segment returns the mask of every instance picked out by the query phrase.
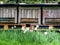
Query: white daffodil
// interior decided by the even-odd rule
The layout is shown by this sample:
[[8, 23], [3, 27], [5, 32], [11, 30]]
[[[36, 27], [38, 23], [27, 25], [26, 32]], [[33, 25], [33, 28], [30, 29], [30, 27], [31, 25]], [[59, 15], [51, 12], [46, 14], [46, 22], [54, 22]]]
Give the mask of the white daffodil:
[[45, 35], [49, 34], [47, 33], [49, 32], [44, 32]]
[[38, 28], [36, 26], [34, 30], [37, 30]]
[[29, 27], [26, 27], [26, 30], [29, 30]]
[[22, 30], [25, 30], [25, 26], [24, 27], [23, 25]]
[[16, 28], [16, 26], [13, 27]]
[[13, 29], [15, 27], [10, 27]]
[[33, 30], [37, 30], [39, 26], [40, 25], [36, 25], [35, 29]]
[[36, 25], [37, 29], [39, 26], [40, 25]]
[[24, 31], [25, 34], [28, 30], [29, 32], [29, 27], [26, 27]]
[[24, 33], [28, 32], [26, 31], [28, 30], [24, 30]]

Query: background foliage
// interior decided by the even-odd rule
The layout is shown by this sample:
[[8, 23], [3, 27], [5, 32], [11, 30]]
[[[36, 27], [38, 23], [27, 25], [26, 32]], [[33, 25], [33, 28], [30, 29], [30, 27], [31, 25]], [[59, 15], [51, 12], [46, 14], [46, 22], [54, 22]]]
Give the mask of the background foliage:
[[60, 0], [4, 0], [0, 0], [0, 2], [3, 1], [1, 2], [8, 3], [16, 3], [18, 1], [18, 3], [23, 3], [32, 4], [36, 4], [45, 3], [47, 1], [48, 3], [53, 2], [60, 2]]

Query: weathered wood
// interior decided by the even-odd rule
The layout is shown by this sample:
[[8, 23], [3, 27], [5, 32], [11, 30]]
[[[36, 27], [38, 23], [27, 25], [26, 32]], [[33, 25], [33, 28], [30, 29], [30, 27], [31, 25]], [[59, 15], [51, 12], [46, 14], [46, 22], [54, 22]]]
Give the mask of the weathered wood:
[[34, 30], [34, 25], [30, 25], [30, 30]]
[[[26, 7], [19, 7], [19, 19], [18, 23], [21, 23], [21, 18], [38, 18], [38, 23], [36, 24], [40, 24], [40, 19], [41, 21], [40, 17], [40, 14], [41, 10], [40, 12], [40, 7], [31, 7], [33, 8], [29, 7], [28, 8]], [[29, 22], [28, 21], [28, 23], [29, 23]]]
[[21, 18], [20, 22], [23, 23], [38, 23], [38, 18]]
[[49, 25], [49, 30], [53, 30], [53, 25]]
[[[0, 18], [11, 18], [9, 17], [13, 18], [14, 16], [15, 20], [14, 22], [17, 23], [17, 12], [16, 7], [0, 7]], [[2, 21], [1, 20], [1, 22], [2, 22]], [[12, 21], [11, 20], [11, 22], [12, 22]]]
[[8, 30], [8, 24], [5, 24], [4, 26], [4, 30]]
[[14, 17], [12, 18], [0, 18], [0, 24], [11, 24], [15, 23], [15, 18]]
[[55, 25], [53, 24], [57, 25], [55, 24], [60, 24], [60, 18], [45, 18], [45, 22], [46, 24], [50, 24]]

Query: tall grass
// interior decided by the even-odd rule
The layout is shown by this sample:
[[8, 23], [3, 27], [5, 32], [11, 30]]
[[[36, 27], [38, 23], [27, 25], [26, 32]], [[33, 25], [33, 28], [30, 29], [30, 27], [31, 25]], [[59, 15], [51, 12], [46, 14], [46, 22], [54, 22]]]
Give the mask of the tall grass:
[[40, 32], [38, 31], [34, 32], [36, 31], [30, 32], [28, 30], [25, 34], [23, 31], [17, 30], [11, 30], [13, 31], [7, 30], [9, 31], [0, 31], [0, 45], [60, 45], [59, 41], [60, 43], [60, 34], [55, 32], [47, 31], [47, 34], [44, 33], [46, 32]]

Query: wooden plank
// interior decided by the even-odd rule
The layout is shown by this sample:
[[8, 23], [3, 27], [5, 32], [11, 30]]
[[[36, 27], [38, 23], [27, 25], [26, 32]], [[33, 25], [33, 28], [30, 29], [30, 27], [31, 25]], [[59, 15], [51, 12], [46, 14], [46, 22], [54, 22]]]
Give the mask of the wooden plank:
[[49, 25], [49, 30], [53, 30], [53, 25]]
[[4, 30], [8, 30], [8, 24], [5, 24], [4, 26]]
[[38, 23], [38, 18], [21, 18], [21, 21], [19, 22], [24, 23]]
[[45, 18], [45, 23], [48, 24], [57, 25], [55, 24], [60, 24], [60, 18]]
[[30, 30], [34, 30], [34, 25], [30, 25]]
[[15, 18], [0, 18], [0, 24], [4, 24], [15, 23]]

